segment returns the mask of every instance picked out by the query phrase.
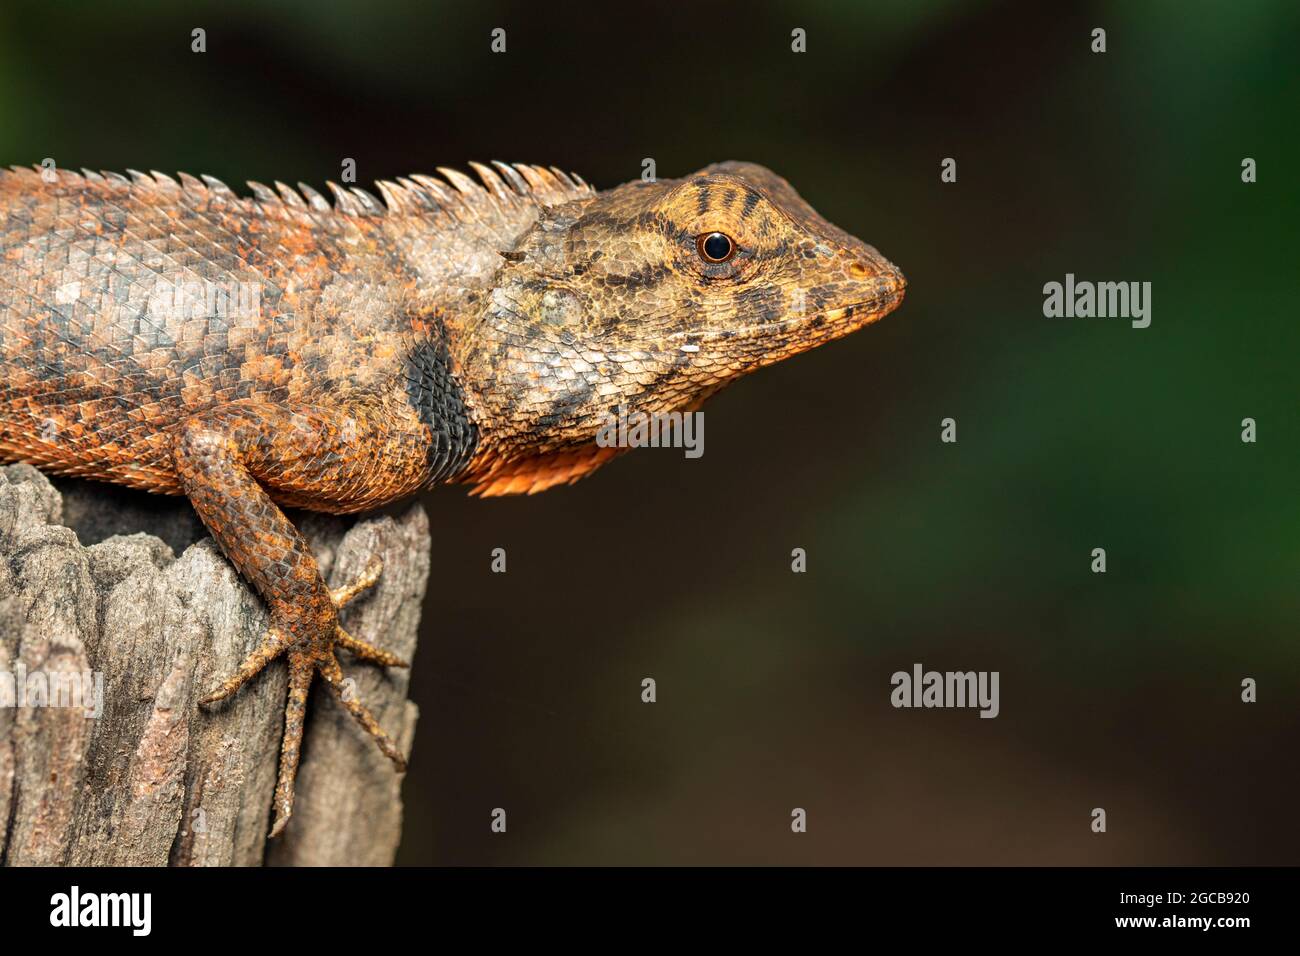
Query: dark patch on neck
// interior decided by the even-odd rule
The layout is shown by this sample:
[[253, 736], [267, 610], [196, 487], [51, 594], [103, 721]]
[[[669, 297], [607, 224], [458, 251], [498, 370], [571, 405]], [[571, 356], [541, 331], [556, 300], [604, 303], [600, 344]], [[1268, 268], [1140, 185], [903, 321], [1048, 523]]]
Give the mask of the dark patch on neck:
[[428, 483], [432, 484], [450, 479], [463, 471], [473, 456], [478, 444], [478, 431], [470, 417], [462, 388], [452, 372], [450, 356], [442, 334], [421, 341], [407, 356], [405, 362], [407, 399], [423, 423], [431, 430], [431, 440], [427, 453]]

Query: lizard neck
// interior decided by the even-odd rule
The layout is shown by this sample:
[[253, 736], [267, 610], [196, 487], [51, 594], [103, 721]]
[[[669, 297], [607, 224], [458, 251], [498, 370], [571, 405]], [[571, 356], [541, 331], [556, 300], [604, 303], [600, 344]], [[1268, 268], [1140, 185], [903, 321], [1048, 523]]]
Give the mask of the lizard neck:
[[490, 291], [472, 321], [451, 330], [450, 361], [476, 433], [475, 453], [455, 480], [475, 485], [472, 493], [485, 496], [536, 492], [585, 477], [625, 449], [597, 446], [595, 437], [609, 411], [627, 399], [618, 362], [587, 346], [563, 323], [555, 322], [555, 297], [537, 289], [533, 297], [507, 282]]

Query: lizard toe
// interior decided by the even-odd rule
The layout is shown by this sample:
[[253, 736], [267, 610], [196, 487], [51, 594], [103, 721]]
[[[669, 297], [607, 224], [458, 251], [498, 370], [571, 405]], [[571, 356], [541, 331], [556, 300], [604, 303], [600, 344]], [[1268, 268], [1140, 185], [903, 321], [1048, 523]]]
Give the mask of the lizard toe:
[[383, 570], [383, 562], [377, 557], [373, 557], [366, 568], [358, 578], [350, 584], [331, 590], [330, 594], [337, 608], [343, 608], [358, 596], [371, 588], [378, 582]]
[[409, 664], [401, 658], [387, 651], [354, 637], [340, 626], [336, 626], [335, 641], [336, 646], [349, 650], [359, 660], [389, 667], [408, 668]]

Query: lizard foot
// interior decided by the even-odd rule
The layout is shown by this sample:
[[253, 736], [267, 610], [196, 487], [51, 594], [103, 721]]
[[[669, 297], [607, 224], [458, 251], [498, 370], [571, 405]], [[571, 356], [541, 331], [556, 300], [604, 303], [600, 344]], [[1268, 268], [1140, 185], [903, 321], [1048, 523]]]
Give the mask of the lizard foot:
[[397, 745], [348, 686], [335, 654], [336, 647], [347, 649], [360, 660], [391, 667], [407, 667], [407, 663], [391, 653], [352, 636], [339, 625], [336, 612], [373, 586], [382, 574], [382, 563], [374, 558], [356, 582], [330, 591], [333, 606], [321, 621], [297, 621], [277, 620], [282, 616], [273, 610], [272, 619], [260, 645], [243, 660], [234, 674], [199, 701], [208, 705], [229, 697], [281, 655], [288, 657], [289, 685], [285, 724], [274, 803], [275, 819], [270, 834], [271, 838], [282, 832], [291, 815], [305, 719], [307, 695], [314, 675], [319, 673], [341, 704], [374, 739], [381, 751], [393, 761], [400, 773], [406, 770], [406, 761]]

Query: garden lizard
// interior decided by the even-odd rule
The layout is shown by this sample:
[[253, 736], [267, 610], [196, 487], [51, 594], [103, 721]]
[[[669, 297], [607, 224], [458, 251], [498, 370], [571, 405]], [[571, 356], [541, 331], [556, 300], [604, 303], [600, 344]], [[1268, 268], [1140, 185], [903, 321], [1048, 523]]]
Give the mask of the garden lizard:
[[878, 251], [822, 219], [783, 179], [758, 165], [728, 161], [676, 180], [636, 181], [599, 193], [577, 176], [533, 165], [470, 164], [477, 179], [452, 169], [376, 183], [380, 195], [330, 184], [333, 203], [308, 186], [250, 184], [243, 198], [215, 178], [14, 168], [0, 173], [0, 461], [24, 461], [46, 470], [187, 497], [225, 555], [266, 602], [270, 618], [260, 645], [204, 698], [205, 705], [227, 697], [279, 656], [288, 658], [289, 688], [271, 834], [279, 834], [291, 814], [309, 685], [317, 673], [401, 770], [404, 756], [360, 700], [344, 692], [337, 648], [379, 665], [406, 666], [397, 657], [345, 632], [338, 610], [379, 579], [377, 561], [351, 585], [330, 590], [305, 539], [280, 510], [287, 506], [341, 514], [370, 510], [438, 483], [465, 483], [480, 495], [532, 493], [585, 476], [621, 451], [593, 440], [615, 409], [655, 415], [689, 411], [736, 378], [864, 327], [897, 307], [906, 280]]

